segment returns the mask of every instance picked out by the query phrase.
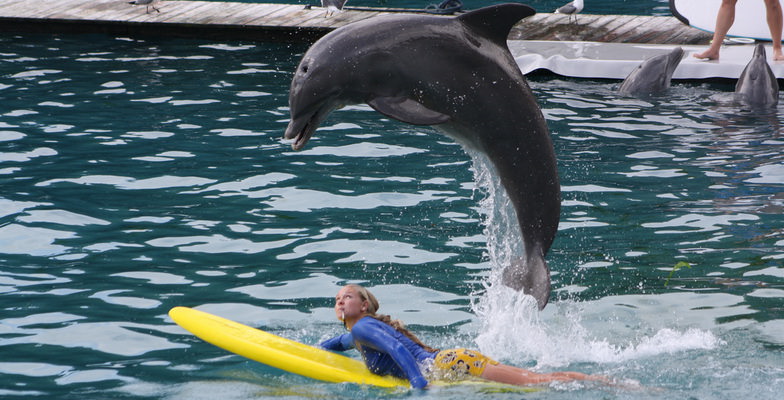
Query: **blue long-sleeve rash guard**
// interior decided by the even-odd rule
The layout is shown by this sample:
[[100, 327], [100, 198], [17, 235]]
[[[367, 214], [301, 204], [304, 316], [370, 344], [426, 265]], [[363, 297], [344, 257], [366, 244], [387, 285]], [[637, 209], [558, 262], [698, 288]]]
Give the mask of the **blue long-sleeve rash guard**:
[[413, 388], [424, 388], [428, 383], [419, 368], [419, 363], [435, 357], [436, 353], [429, 352], [387, 324], [370, 317], [365, 317], [356, 322], [350, 332], [322, 342], [319, 347], [335, 351], [344, 351], [354, 348], [358, 349], [370, 371], [379, 375], [391, 375], [408, 380]]

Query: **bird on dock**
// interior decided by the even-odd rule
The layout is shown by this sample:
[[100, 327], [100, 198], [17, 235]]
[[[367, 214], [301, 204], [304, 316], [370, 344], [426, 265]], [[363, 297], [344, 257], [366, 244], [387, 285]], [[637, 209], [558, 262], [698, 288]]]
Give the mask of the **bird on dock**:
[[568, 15], [569, 20], [571, 23], [571, 17], [574, 16], [576, 22], [577, 18], [577, 14], [583, 10], [584, 6], [584, 0], [574, 0], [562, 6], [555, 10], [555, 13]]
[[321, 0], [321, 6], [328, 9], [324, 17], [328, 17], [334, 14], [335, 12], [342, 11], [343, 7], [348, 0]]
[[156, 2], [156, 0], [133, 0], [135, 1], [130, 1], [129, 4], [136, 5], [145, 5], [146, 7], [146, 13], [150, 13], [149, 8], [152, 7], [152, 9], [160, 13], [159, 9], [155, 7], [154, 2]]

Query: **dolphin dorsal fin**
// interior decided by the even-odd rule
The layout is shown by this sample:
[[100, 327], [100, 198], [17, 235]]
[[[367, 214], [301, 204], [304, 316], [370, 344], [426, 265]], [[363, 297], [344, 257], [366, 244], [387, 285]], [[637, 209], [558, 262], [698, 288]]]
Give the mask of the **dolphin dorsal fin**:
[[513, 26], [522, 19], [536, 14], [535, 10], [527, 5], [516, 3], [508, 3], [486, 7], [460, 15], [457, 19], [473, 30], [485, 37], [502, 46], [506, 46], [506, 41]]

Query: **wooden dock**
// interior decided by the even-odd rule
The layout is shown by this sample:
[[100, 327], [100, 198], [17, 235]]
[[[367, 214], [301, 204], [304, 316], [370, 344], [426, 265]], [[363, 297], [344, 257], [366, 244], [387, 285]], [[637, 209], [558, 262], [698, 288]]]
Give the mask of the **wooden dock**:
[[[0, 30], [10, 32], [103, 33], [117, 35], [143, 35], [264, 40], [312, 41], [332, 30], [350, 23], [394, 12], [383, 8], [365, 8], [361, 10], [347, 10], [325, 18], [325, 9], [318, 7], [307, 9], [303, 5], [171, 0], [156, 3], [161, 12], [145, 13], [145, 6], [130, 5], [127, 0], [0, 0]], [[523, 40], [589, 41], [604, 42], [676, 44], [708, 44], [710, 34], [686, 26], [673, 17], [613, 15], [580, 15], [576, 22], [570, 23], [565, 15], [541, 13], [520, 22], [510, 34], [510, 39]]]

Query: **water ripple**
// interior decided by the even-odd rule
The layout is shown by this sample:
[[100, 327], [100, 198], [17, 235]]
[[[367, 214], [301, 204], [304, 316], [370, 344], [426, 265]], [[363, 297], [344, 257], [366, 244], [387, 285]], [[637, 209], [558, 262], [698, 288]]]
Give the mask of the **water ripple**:
[[[456, 143], [427, 127], [413, 127], [387, 119], [365, 105], [345, 107], [326, 120], [303, 152], [293, 152], [281, 137], [288, 121], [288, 93], [291, 74], [306, 45], [66, 35], [0, 37], [0, 88], [4, 107], [0, 112], [0, 323], [0, 396], [70, 397], [92, 393], [104, 397], [278, 397], [282, 390], [328, 398], [389, 398], [389, 393], [318, 383], [245, 361], [189, 336], [169, 320], [165, 311], [176, 305], [192, 306], [310, 343], [342, 332], [332, 309], [335, 291], [348, 281], [369, 285], [382, 302], [382, 311], [408, 322], [425, 340], [438, 346], [480, 347], [504, 361], [538, 369], [572, 369], [639, 380], [646, 386], [667, 388], [665, 396], [648, 392], [649, 398], [696, 397], [709, 399], [744, 388], [771, 388], [754, 395], [769, 400], [782, 393], [781, 349], [784, 242], [784, 164], [781, 152], [781, 107], [772, 114], [739, 110], [726, 101], [733, 88], [723, 83], [676, 83], [666, 97], [642, 100], [617, 97], [614, 83], [532, 76], [531, 83], [553, 134], [564, 200], [558, 235], [548, 256], [554, 287], [553, 303], [543, 312], [526, 312], [524, 299], [501, 293], [503, 286], [490, 284], [499, 267], [490, 256], [516, 247], [484, 226], [490, 215], [516, 229], [506, 201], [486, 202], [487, 190], [475, 182], [473, 161]], [[548, 390], [552, 398], [606, 397], [607, 392]], [[462, 390], [456, 398], [494, 396]], [[427, 395], [446, 399], [453, 392], [432, 392]]]

